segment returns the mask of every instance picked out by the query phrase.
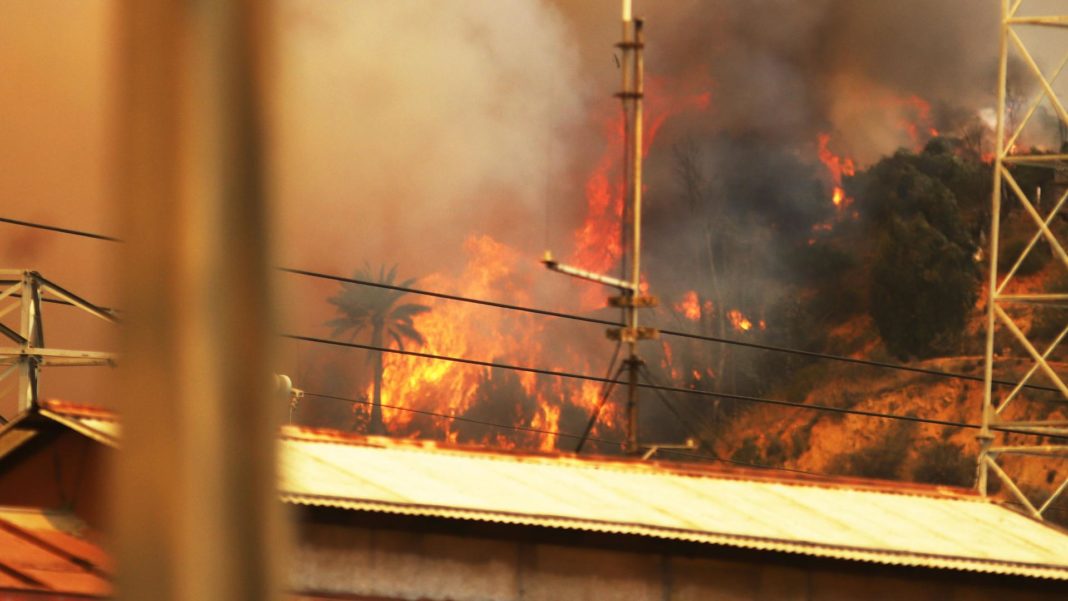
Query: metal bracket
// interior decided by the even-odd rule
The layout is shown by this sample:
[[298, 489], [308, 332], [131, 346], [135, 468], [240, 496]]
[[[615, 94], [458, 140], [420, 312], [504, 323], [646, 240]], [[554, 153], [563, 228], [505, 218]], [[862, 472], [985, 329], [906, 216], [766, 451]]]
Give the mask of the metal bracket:
[[631, 295], [621, 295], [607, 298], [609, 306], [619, 308], [654, 308], [659, 306], [659, 298], [651, 295], [641, 295], [637, 296]]
[[655, 328], [638, 326], [638, 328], [610, 328], [606, 330], [606, 336], [612, 340], [618, 340], [624, 342], [635, 342], [641, 340], [653, 340], [659, 338], [659, 330]]
[[654, 456], [660, 449], [677, 450], [695, 450], [699, 448], [699, 443], [695, 438], [691, 437], [685, 440], [684, 444], [678, 444], [660, 443], [645, 445], [641, 445], [647, 449], [640, 459], [647, 460]]

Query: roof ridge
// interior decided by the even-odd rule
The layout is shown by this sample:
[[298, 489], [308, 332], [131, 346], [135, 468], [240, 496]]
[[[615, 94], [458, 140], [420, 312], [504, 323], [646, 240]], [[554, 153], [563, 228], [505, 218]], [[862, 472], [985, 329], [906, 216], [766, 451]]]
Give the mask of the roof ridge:
[[119, 422], [119, 417], [117, 413], [109, 409], [97, 405], [54, 399], [47, 399], [40, 402], [41, 408], [62, 415], [72, 417], [79, 417], [104, 420], [104, 421]]
[[605, 456], [579, 456], [574, 454], [488, 448], [469, 445], [449, 445], [430, 440], [403, 439], [355, 434], [328, 429], [284, 426], [280, 438], [313, 443], [376, 448], [401, 452], [415, 452], [449, 454], [488, 461], [539, 462], [581, 469], [610, 470], [625, 473], [671, 474], [683, 477], [769, 482], [792, 486], [842, 489], [877, 493], [927, 497], [986, 503], [990, 502], [969, 489], [940, 485], [821, 475], [767, 473], [771, 470], [703, 465], [671, 461], [638, 461], [632, 458]]

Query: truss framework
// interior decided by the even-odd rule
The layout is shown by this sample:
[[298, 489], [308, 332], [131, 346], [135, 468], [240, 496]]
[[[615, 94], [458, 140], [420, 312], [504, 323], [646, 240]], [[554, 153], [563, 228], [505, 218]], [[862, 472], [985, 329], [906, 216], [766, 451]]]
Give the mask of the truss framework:
[[36, 272], [27, 270], [0, 270], [0, 319], [17, 311], [19, 315], [18, 330], [0, 322], [0, 341], [5, 340], [15, 346], [0, 346], [0, 381], [17, 374], [18, 411], [22, 412], [36, 405], [38, 398], [38, 384], [40, 368], [48, 366], [88, 366], [113, 365], [116, 357], [112, 353], [51, 348], [45, 345], [42, 303], [50, 301], [71, 306], [105, 321], [116, 323], [116, 317], [111, 311], [101, 308], [48, 280]]
[[[1058, 235], [1050, 225], [1068, 202], [1068, 185], [1055, 201], [1047, 214], [1043, 215], [1037, 201], [1033, 203], [1010, 168], [1022, 165], [1056, 170], [1058, 174], [1068, 175], [1068, 154], [1017, 150], [1021, 134], [1033, 120], [1042, 102], [1048, 102], [1062, 126], [1068, 128], [1068, 113], [1063, 100], [1054, 89], [1054, 84], [1068, 64], [1068, 51], [1055, 69], [1045, 74], [1020, 34], [1022, 28], [1047, 27], [1068, 28], [1068, 15], [1021, 16], [1021, 12], [1029, 0], [1001, 0], [1001, 13], [996, 138], [990, 240], [989, 300], [987, 310], [983, 411], [977, 484], [982, 495], [988, 494], [989, 477], [992, 472], [1031, 516], [1042, 520], [1045, 512], [1068, 488], [1068, 477], [1041, 503], [1034, 503], [1005, 468], [1005, 457], [1068, 457], [1068, 438], [1052, 438], [1057, 444], [1026, 444], [996, 443], [994, 433], [1004, 427], [1049, 436], [1068, 437], [1068, 419], [1020, 421], [1009, 419], [1006, 408], [1034, 401], [1024, 398], [1020, 391], [1040, 372], [1058, 392], [1055, 402], [1068, 403], [1068, 385], [1050, 358], [1068, 335], [1068, 324], [1048, 344], [1040, 346], [1031, 341], [1010, 313], [1011, 308], [1026, 305], [1038, 307], [1068, 307], [1068, 291], [1009, 293], [1024, 261], [1041, 239], [1047, 243], [1057, 261], [1068, 271], [1067, 237]], [[1019, 204], [1036, 231], [1006, 274], [998, 274], [1002, 202]], [[1011, 390], [993, 389], [995, 334], [1000, 327], [1025, 351], [1029, 368]], [[1022, 106], [1028, 107], [1017, 124], [1007, 103], [1009, 55], [1019, 59], [1029, 83], [1034, 84], [1037, 91]]]

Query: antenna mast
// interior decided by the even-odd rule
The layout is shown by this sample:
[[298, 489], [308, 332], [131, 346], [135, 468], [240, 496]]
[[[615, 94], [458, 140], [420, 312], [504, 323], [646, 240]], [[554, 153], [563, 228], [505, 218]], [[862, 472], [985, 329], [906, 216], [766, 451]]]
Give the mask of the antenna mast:
[[[638, 341], [657, 338], [657, 329], [639, 326], [638, 309], [657, 306], [656, 297], [641, 295], [641, 236], [644, 62], [643, 52], [644, 48], [643, 21], [632, 16], [632, 0], [622, 0], [622, 41], [616, 46], [621, 49], [622, 90], [616, 95], [621, 101], [625, 123], [624, 157], [626, 169], [624, 202], [629, 210], [623, 213], [629, 217], [631, 223], [623, 225], [630, 228], [629, 268], [624, 279], [598, 274], [558, 263], [547, 250], [543, 263], [551, 270], [616, 288], [621, 293], [609, 299], [609, 305], [624, 309], [624, 327], [610, 329], [607, 333], [609, 337], [627, 345], [627, 355], [616, 375], [627, 372], [627, 434], [624, 451], [628, 453], [637, 453], [640, 449], [638, 433], [638, 405], [639, 373], [644, 364], [638, 353]], [[595, 412], [587, 429], [587, 436], [597, 416]], [[625, 248], [623, 260], [628, 261]]]

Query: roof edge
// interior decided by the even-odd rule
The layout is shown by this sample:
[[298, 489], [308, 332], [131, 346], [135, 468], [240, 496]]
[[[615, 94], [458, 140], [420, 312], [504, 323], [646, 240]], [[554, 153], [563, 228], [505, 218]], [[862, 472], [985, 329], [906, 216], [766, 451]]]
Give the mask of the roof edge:
[[696, 543], [761, 551], [781, 552], [828, 559], [905, 567], [947, 570], [1063, 581], [1068, 581], [1068, 567], [1049, 564], [1022, 563], [945, 555], [876, 549], [707, 532], [630, 523], [543, 515], [518, 514], [507, 512], [348, 499], [337, 497], [306, 495], [282, 492], [282, 502], [294, 505], [331, 508], [423, 517], [432, 517], [523, 526], [638, 536], [663, 540]]
[[286, 425], [281, 428], [280, 439], [302, 442], [325, 443], [397, 450], [404, 450], [478, 456], [492, 460], [523, 460], [565, 462], [577, 467], [658, 471], [693, 477], [713, 477], [736, 480], [753, 480], [803, 486], [820, 486], [912, 496], [924, 496], [983, 502], [990, 502], [972, 489], [953, 486], [815, 474], [802, 474], [762, 468], [750, 468], [665, 460], [640, 460], [630, 457], [573, 453], [556, 451], [538, 451], [488, 448], [481, 446], [456, 444], [426, 439], [409, 439], [357, 434], [322, 428], [312, 428]]

